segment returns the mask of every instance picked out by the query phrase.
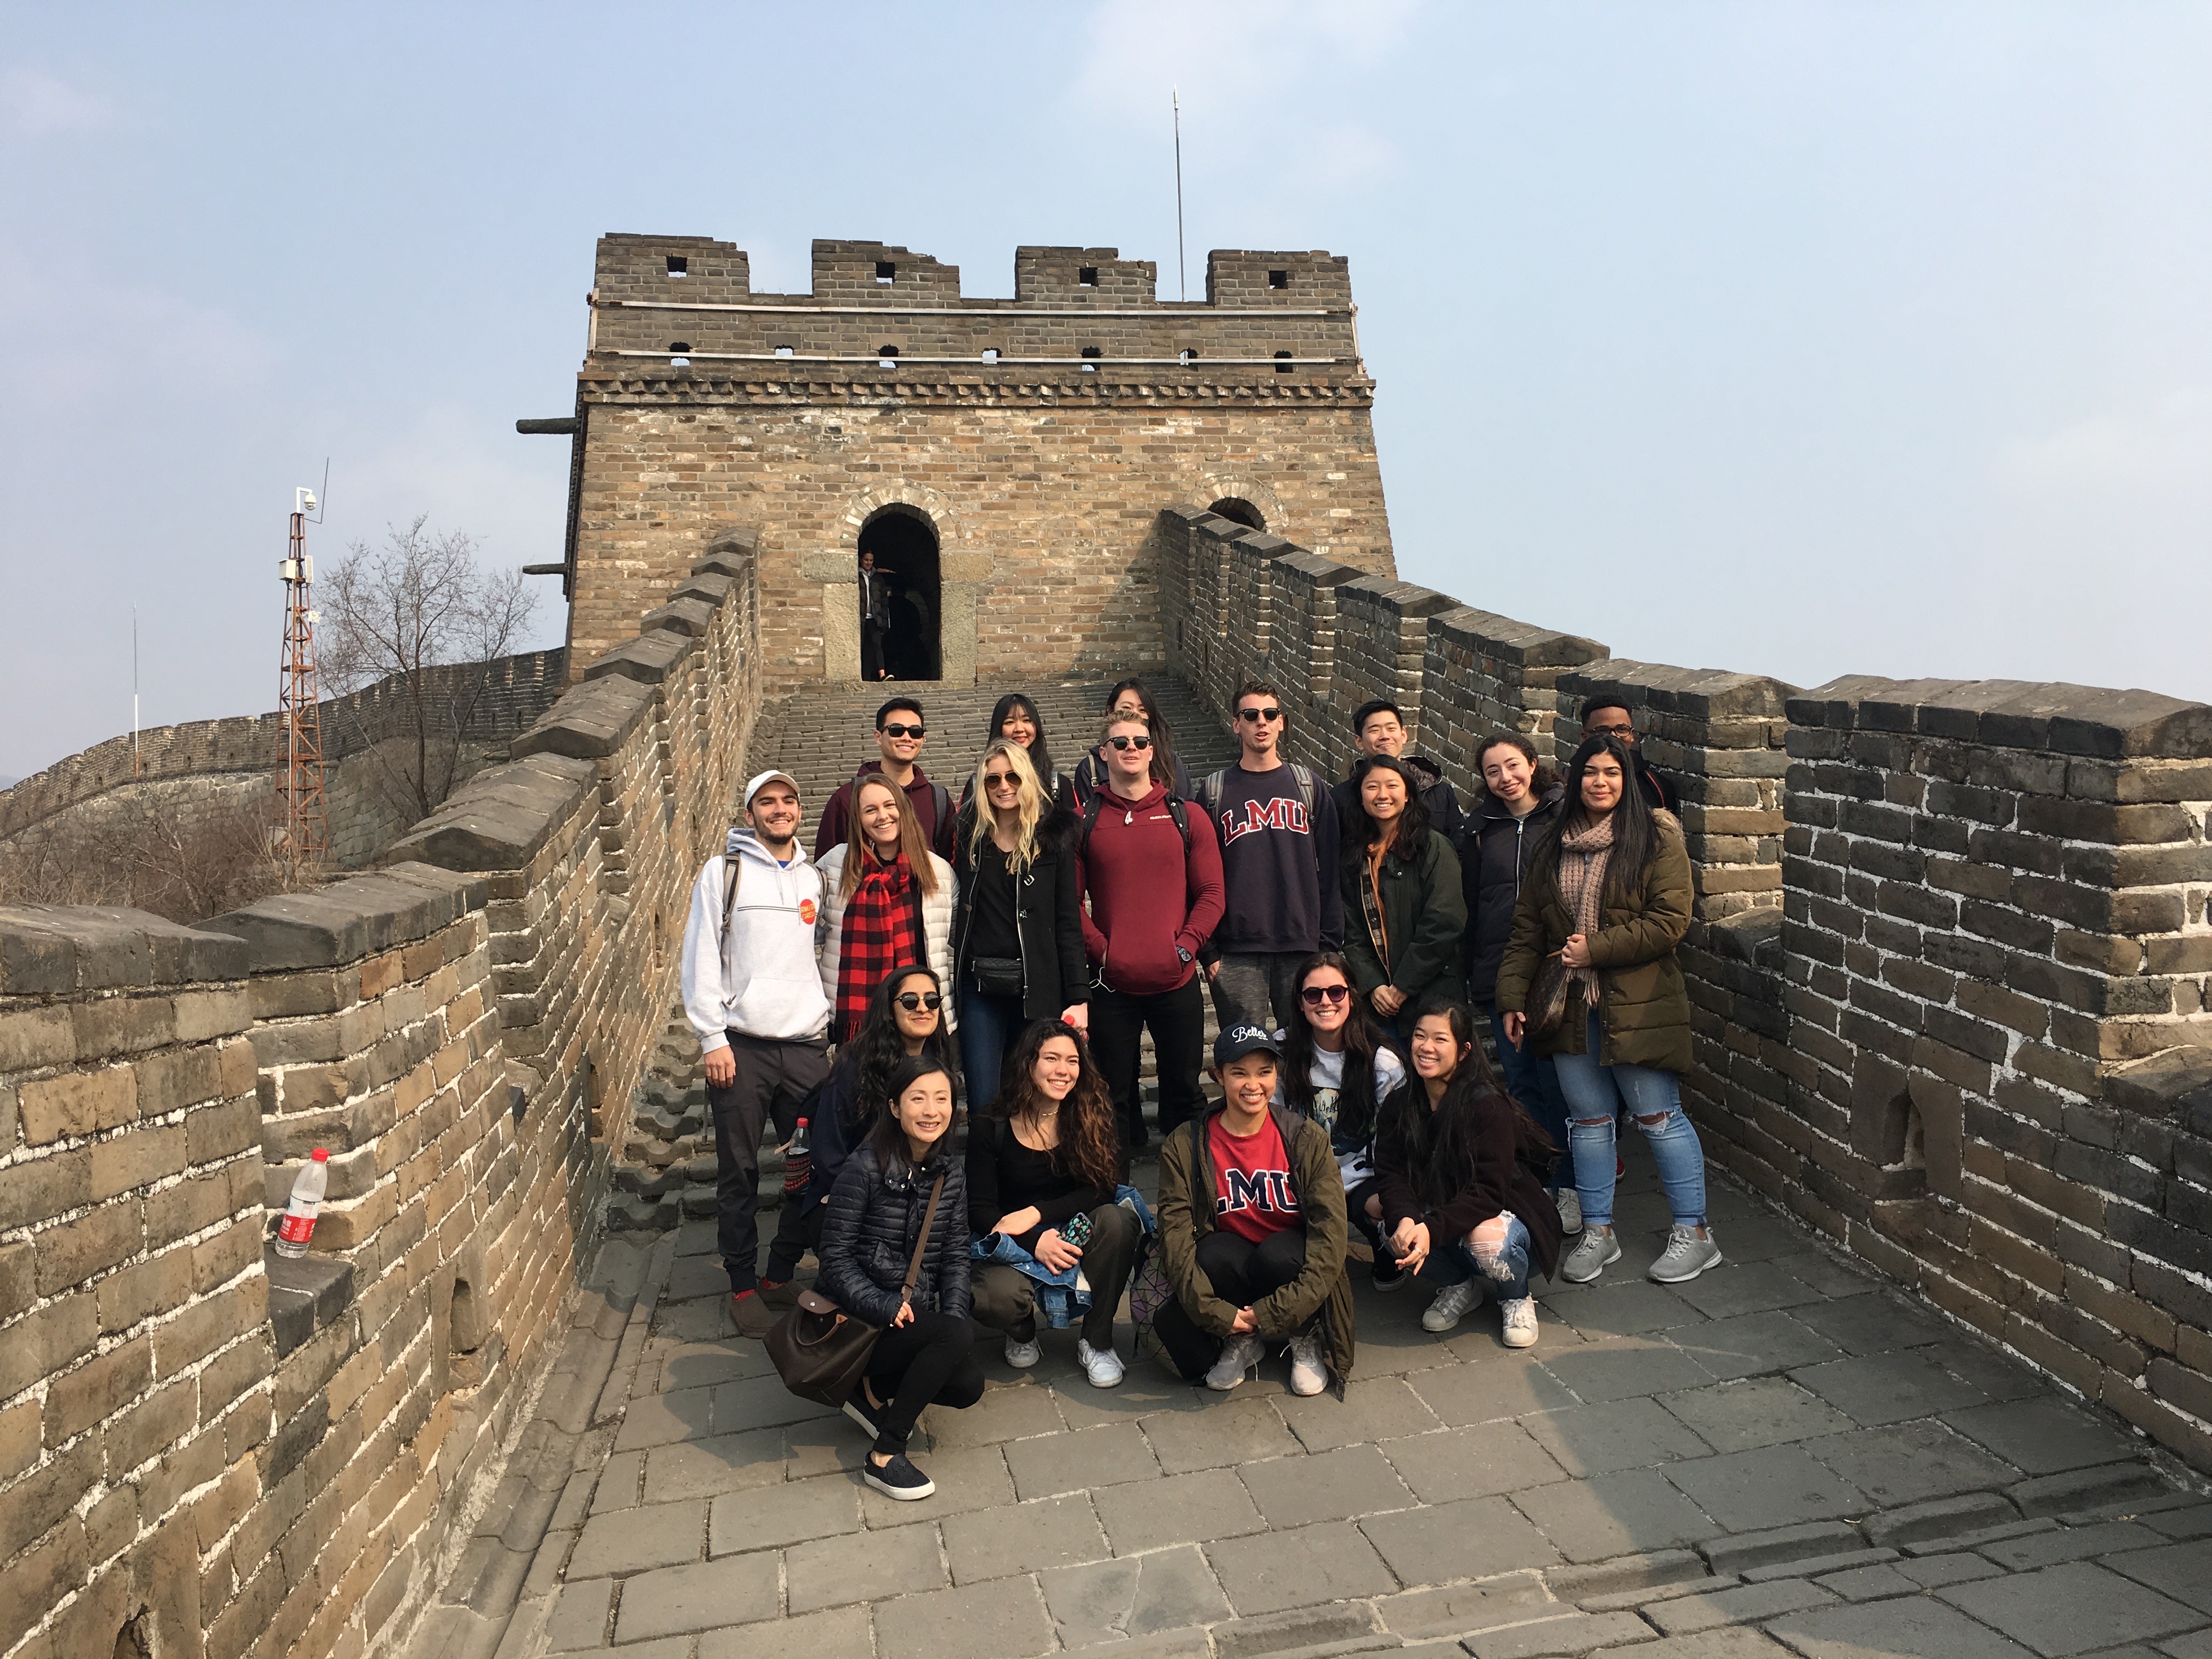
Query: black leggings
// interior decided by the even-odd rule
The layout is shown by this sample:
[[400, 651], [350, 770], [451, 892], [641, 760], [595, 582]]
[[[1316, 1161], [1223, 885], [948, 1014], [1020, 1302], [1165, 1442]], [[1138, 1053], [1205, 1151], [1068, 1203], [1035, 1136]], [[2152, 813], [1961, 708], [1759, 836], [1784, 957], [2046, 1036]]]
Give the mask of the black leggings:
[[960, 1409], [973, 1407], [985, 1390], [981, 1363], [972, 1353], [975, 1327], [966, 1318], [916, 1308], [911, 1324], [885, 1329], [872, 1350], [865, 1375], [877, 1398], [887, 1401], [884, 1410], [872, 1413], [880, 1431], [873, 1449], [889, 1455], [903, 1451], [922, 1408], [933, 1403]]
[[1379, 1193], [1379, 1179], [1371, 1177], [1355, 1185], [1346, 1194], [1347, 1214], [1351, 1224], [1376, 1251], [1382, 1251], [1382, 1223], [1368, 1216], [1366, 1206], [1369, 1198]]
[[[1301, 1276], [1306, 1261], [1306, 1239], [1303, 1229], [1295, 1227], [1274, 1232], [1257, 1245], [1235, 1232], [1217, 1229], [1200, 1238], [1195, 1251], [1196, 1267], [1216, 1297], [1240, 1309], [1252, 1305]], [[1176, 1370], [1192, 1381], [1202, 1377], [1221, 1355], [1224, 1340], [1206, 1333], [1172, 1297], [1155, 1314], [1154, 1331]]]

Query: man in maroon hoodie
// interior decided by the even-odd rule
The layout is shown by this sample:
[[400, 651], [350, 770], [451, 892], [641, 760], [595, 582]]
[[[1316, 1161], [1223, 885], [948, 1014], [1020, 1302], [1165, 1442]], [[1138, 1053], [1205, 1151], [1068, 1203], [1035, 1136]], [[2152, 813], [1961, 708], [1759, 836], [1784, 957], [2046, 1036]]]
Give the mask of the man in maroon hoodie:
[[1091, 1005], [1090, 1042], [1113, 1096], [1127, 1146], [1140, 1148], [1147, 1139], [1139, 1091], [1141, 1033], [1152, 1032], [1159, 1088], [1158, 1123], [1163, 1136], [1199, 1113], [1205, 1008], [1195, 960], [1223, 914], [1224, 892], [1218, 842], [1206, 813], [1185, 809], [1155, 772], [1152, 733], [1140, 714], [1111, 715], [1103, 733], [1108, 781], [1090, 798], [1079, 843], [1079, 868], [1090, 905], [1083, 921], [1085, 951], [1097, 983]]
[[908, 696], [896, 696], [884, 703], [876, 714], [876, 738], [880, 758], [863, 764], [852, 780], [838, 787], [825, 805], [816, 831], [812, 854], [819, 860], [830, 847], [845, 842], [849, 834], [852, 799], [860, 779], [879, 772], [904, 790], [933, 852], [951, 862], [954, 850], [955, 813], [948, 790], [927, 779], [917, 763], [926, 739], [925, 719], [920, 702]]

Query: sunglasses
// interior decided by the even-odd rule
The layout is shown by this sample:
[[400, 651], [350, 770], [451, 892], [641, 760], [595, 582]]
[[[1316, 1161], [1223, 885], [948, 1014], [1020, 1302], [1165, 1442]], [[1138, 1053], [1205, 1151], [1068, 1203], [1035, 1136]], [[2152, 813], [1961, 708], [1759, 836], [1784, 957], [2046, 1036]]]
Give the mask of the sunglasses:
[[1237, 712], [1237, 719], [1248, 722], [1272, 722], [1280, 718], [1281, 713], [1279, 707], [1241, 708]]
[[879, 729], [882, 732], [896, 739], [911, 737], [919, 740], [926, 736], [925, 727], [920, 724], [910, 725], [895, 722], [886, 724]]
[[920, 994], [909, 992], [897, 994], [895, 999], [899, 1006], [910, 1012], [925, 1008], [934, 1012], [939, 1009], [943, 1000], [940, 994], [934, 992]]
[[1018, 781], [1017, 775], [1008, 772], [988, 772], [984, 775], [984, 781], [988, 788], [1018, 786]]
[[1350, 987], [1340, 983], [1324, 986], [1310, 986], [1302, 988], [1299, 994], [1301, 1000], [1309, 1006], [1318, 1007], [1325, 1002], [1332, 1004], [1346, 1000], [1350, 996]]
[[1133, 750], [1141, 751], [1152, 748], [1154, 741], [1149, 735], [1115, 735], [1105, 739], [1115, 750], [1124, 751]]

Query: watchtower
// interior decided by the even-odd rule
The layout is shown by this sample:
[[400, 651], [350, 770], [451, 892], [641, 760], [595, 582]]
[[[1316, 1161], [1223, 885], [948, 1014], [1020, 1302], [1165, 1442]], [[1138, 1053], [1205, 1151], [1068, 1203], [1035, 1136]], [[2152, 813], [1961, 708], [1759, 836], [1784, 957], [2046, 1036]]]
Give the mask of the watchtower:
[[744, 250], [709, 238], [612, 234], [599, 242], [589, 346], [578, 380], [566, 568], [572, 665], [627, 638], [722, 532], [742, 526], [757, 536], [762, 658], [769, 690], [860, 677], [864, 647], [858, 567], [866, 550], [890, 591], [878, 642], [901, 679], [1054, 677], [1158, 665], [1164, 659], [1152, 525], [1164, 505], [1205, 506], [1376, 574], [1395, 572], [1370, 416], [1375, 386], [1360, 360], [1346, 260], [1324, 252], [1212, 252], [1202, 302], [1160, 301], [1152, 262], [1121, 260], [1114, 248], [1018, 248], [1012, 300], [963, 297], [958, 268], [880, 242], [817, 240], [809, 295], [755, 294]]

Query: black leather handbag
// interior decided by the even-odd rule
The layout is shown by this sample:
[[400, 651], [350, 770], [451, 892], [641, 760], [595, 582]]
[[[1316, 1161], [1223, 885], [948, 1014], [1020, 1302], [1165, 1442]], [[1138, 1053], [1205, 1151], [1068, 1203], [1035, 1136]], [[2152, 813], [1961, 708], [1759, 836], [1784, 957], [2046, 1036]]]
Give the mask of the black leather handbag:
[[[865, 1370], [883, 1328], [844, 1311], [833, 1301], [811, 1289], [800, 1291], [797, 1303], [769, 1331], [763, 1344], [781, 1380], [793, 1394], [834, 1407], [844, 1405]], [[909, 1300], [917, 1284], [945, 1181], [941, 1171], [933, 1186], [902, 1290], [902, 1301]]]

